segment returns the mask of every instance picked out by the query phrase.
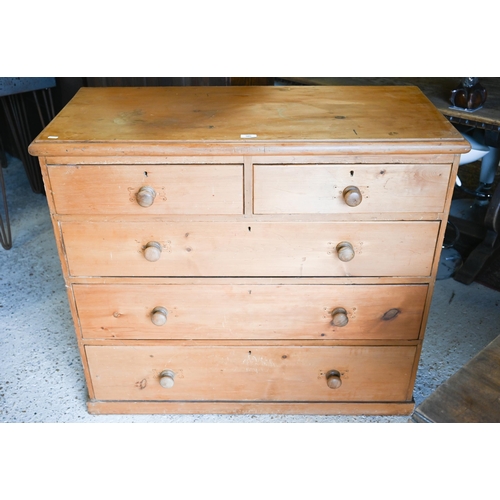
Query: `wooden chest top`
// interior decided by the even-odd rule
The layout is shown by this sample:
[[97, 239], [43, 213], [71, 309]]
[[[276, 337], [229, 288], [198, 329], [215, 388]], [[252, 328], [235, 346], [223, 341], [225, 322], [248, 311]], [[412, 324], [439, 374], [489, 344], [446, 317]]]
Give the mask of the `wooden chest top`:
[[417, 87], [352, 87], [320, 86], [270, 87], [160, 87], [82, 88], [46, 129], [38, 136], [30, 147], [30, 153], [36, 155], [72, 155], [110, 153], [127, 154], [172, 154], [174, 146], [176, 154], [196, 154], [213, 144], [216, 154], [272, 154], [274, 149], [296, 154], [344, 152], [349, 153], [369, 150], [376, 152], [460, 153], [467, 151], [468, 145], [456, 130], [439, 112]]

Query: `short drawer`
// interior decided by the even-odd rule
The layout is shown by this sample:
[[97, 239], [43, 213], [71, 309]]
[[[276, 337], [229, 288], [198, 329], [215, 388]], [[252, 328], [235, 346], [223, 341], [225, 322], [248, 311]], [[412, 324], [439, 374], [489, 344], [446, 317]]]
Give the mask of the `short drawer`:
[[349, 346], [322, 347], [272, 346], [208, 347], [190, 346], [85, 346], [90, 374], [96, 400], [244, 401], [405, 401], [410, 399], [410, 382], [416, 354], [416, 346], [353, 347]]
[[70, 274], [74, 276], [311, 276], [430, 276], [440, 222], [401, 222], [313, 223], [171, 222], [149, 222], [60, 222], [68, 261]]
[[201, 285], [77, 284], [73, 286], [83, 338], [90, 339], [304, 339], [310, 340], [351, 339], [386, 339], [407, 340], [418, 339], [428, 287], [424, 285], [282, 285], [259, 284], [245, 285], [220, 284]]
[[49, 165], [48, 169], [56, 210], [60, 214], [153, 214], [243, 214], [243, 165], [200, 164], [196, 165], [169, 165]]
[[451, 166], [446, 164], [416, 165], [383, 164], [381, 165], [254, 165], [254, 214], [277, 214], [382, 213], [443, 212]]

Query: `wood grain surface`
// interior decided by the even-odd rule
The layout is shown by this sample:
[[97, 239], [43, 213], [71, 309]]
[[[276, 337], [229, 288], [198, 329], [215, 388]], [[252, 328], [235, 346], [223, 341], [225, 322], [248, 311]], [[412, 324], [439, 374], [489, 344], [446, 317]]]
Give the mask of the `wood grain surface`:
[[162, 148], [177, 143], [177, 154], [188, 153], [191, 148], [204, 147], [206, 154], [209, 144], [215, 144], [227, 154], [245, 150], [249, 146], [261, 143], [260, 147], [249, 150], [266, 152], [266, 142], [276, 147], [295, 142], [314, 148], [314, 142], [342, 145], [351, 144], [354, 148], [367, 141], [373, 143], [373, 147], [387, 150], [387, 143], [404, 147], [425, 150], [426, 142], [437, 150], [462, 151], [468, 148], [462, 137], [416, 87], [268, 87], [204, 87], [82, 88], [70, 102], [34, 141], [30, 147], [31, 154], [38, 155], [64, 151], [87, 152], [85, 144], [93, 143], [93, 152], [99, 149], [110, 152], [109, 144], [120, 145], [121, 151], [138, 154], [156, 150], [161, 155]]
[[[73, 289], [78, 306], [82, 335], [86, 339], [227, 339], [237, 340], [250, 339], [298, 339], [321, 340], [337, 339], [380, 340], [396, 339], [405, 340], [418, 339], [422, 320], [422, 312], [429, 288], [425, 285], [274, 285], [266, 284], [244, 285], [189, 285], [113, 284], [91, 285], [76, 284]], [[159, 327], [151, 322], [152, 311], [159, 306], [168, 311], [166, 323]], [[332, 324], [332, 312], [338, 308], [345, 308], [348, 320], [345, 326], [337, 327]]]
[[[263, 401], [406, 401], [416, 350], [415, 346], [366, 347], [304, 347], [296, 346], [270, 347], [258, 346], [244, 347], [106, 346], [87, 346], [86, 351], [90, 364], [90, 372], [94, 386], [96, 399], [111, 400], [144, 400], [239, 401], [246, 400]], [[326, 374], [333, 369], [338, 370], [343, 381], [340, 389], [330, 389], [326, 382]], [[164, 369], [175, 372], [174, 385], [171, 389], [164, 389], [159, 383], [159, 376]]]
[[[84, 223], [76, 222], [60, 222], [62, 234], [71, 276], [308, 276], [430, 276], [440, 223], [413, 221], [339, 223], [303, 222], [248, 222], [161, 222], [89, 222]], [[351, 242], [355, 255], [351, 261], [343, 262], [338, 258], [337, 246], [344, 241]], [[157, 242], [162, 248], [160, 258], [153, 263], [145, 259], [144, 250], [149, 242]]]

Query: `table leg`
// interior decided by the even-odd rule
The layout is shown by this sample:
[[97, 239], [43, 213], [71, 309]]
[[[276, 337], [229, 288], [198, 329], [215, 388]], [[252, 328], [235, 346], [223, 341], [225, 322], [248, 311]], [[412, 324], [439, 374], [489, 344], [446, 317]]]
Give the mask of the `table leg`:
[[[3, 169], [2, 158], [0, 158], [0, 195], [2, 202], [3, 209], [3, 213], [5, 216], [5, 223], [2, 216], [2, 212], [0, 209], [0, 243], [5, 250], [9, 250], [12, 246], [12, 239], [8, 209], [7, 200], [4, 177], [3, 176]], [[0, 146], [1, 149], [1, 143]]]

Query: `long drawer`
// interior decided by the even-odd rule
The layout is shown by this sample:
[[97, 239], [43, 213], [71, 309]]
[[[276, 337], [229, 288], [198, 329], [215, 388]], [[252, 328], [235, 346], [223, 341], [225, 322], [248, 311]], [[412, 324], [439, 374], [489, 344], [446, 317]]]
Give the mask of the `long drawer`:
[[243, 214], [243, 165], [219, 165], [203, 164], [197, 165], [51, 165], [48, 168], [56, 209], [59, 214], [128, 214], [147, 215], [172, 214]]
[[175, 284], [170, 285], [136, 284], [77, 284], [73, 286], [83, 337], [89, 339], [305, 339], [313, 340], [344, 339], [384, 339], [411, 340], [419, 337], [423, 309], [428, 291], [427, 285], [275, 285], [263, 284], [241, 285], [223, 284], [197, 285]]
[[352, 213], [376, 213], [443, 212], [451, 166], [448, 164], [410, 165], [382, 164], [378, 165], [254, 165], [254, 214], [281, 214]]
[[245, 223], [241, 222], [134, 222], [61, 222], [61, 230], [71, 275], [76, 276], [350, 276], [430, 276], [439, 227], [438, 221], [329, 223], [315, 222], [302, 223], [268, 222]]
[[352, 347], [348, 346], [324, 347], [273, 346], [269, 347], [244, 346], [240, 347], [108, 346], [86, 346], [85, 350], [89, 363], [90, 375], [96, 400], [244, 401], [402, 401], [410, 399], [409, 387], [417, 346], [365, 347]]

